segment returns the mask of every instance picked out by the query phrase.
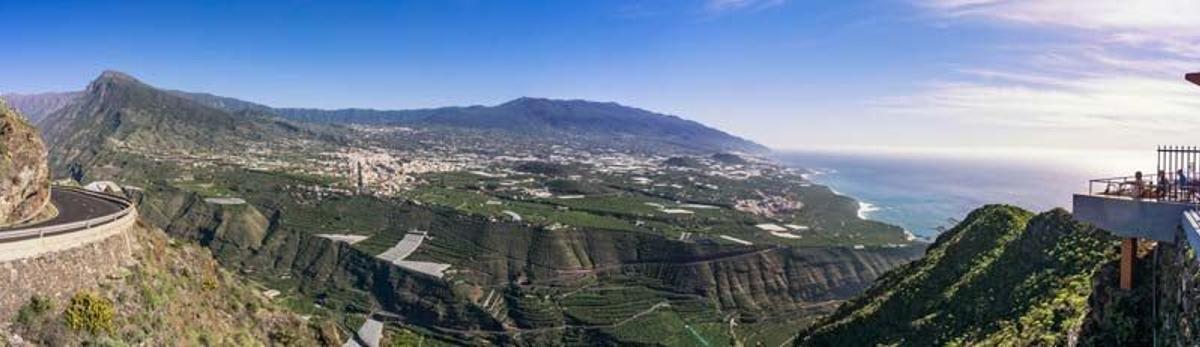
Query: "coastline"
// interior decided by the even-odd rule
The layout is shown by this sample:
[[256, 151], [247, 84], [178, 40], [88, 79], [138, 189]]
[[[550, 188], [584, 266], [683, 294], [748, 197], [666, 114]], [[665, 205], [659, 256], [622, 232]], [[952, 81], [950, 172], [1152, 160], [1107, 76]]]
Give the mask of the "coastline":
[[[806, 172], [799, 175], [806, 183], [815, 184], [825, 187], [830, 190], [834, 194], [852, 199], [859, 205], [856, 214], [859, 219], [866, 220], [875, 220], [871, 218], [871, 214], [881, 210], [881, 206], [865, 201], [860, 198], [840, 192], [830, 182], [817, 182], [813, 177], [831, 174], [836, 174], [838, 170], [831, 168], [814, 168], [800, 167], [796, 165], [790, 164], [782, 160], [777, 160], [776, 163], [786, 167], [789, 167], [805, 171]], [[897, 226], [901, 229], [907, 241], [925, 242], [926, 240], [916, 235], [906, 227], [902, 225], [886, 221], [876, 220], [882, 222]]]
[[830, 184], [824, 183], [819, 184], [829, 189], [833, 194], [853, 199], [858, 204], [858, 208], [856, 212], [858, 219], [870, 220], [869, 214], [880, 210], [880, 207], [872, 203], [863, 200], [857, 197], [842, 193]]
[[1079, 152], [1085, 154], [1055, 158], [1044, 153], [982, 153], [971, 155], [950, 155], [943, 153], [884, 153], [795, 151], [775, 153], [774, 160], [788, 166], [801, 169], [806, 179], [812, 183], [837, 189], [848, 194], [838, 193], [870, 204], [860, 207], [861, 217], [900, 226], [923, 239], [932, 240], [940, 232], [979, 206], [1001, 203], [1015, 205], [1031, 211], [1043, 211], [1058, 207], [1070, 209], [1072, 194], [1087, 190], [1090, 178], [1115, 176], [1120, 172], [1131, 172], [1140, 167], [1154, 166], [1140, 158], [1128, 158], [1125, 152], [1091, 151]]

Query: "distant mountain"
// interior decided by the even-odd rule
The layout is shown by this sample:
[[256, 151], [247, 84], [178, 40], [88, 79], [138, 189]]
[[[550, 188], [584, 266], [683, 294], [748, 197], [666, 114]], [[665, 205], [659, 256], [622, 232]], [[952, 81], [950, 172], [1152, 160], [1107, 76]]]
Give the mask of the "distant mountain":
[[54, 156], [51, 161], [58, 170], [90, 166], [90, 161], [106, 149], [123, 148], [161, 153], [199, 153], [225, 150], [244, 149], [245, 142], [297, 137], [304, 132], [299, 127], [273, 119], [271, 115], [248, 110], [235, 113], [208, 106], [168, 91], [157, 89], [121, 72], [106, 71], [93, 81], [76, 99], [45, 117], [41, 123], [43, 132]]
[[1115, 239], [1101, 231], [1073, 220], [1068, 212], [1058, 209], [1036, 215], [1012, 206], [992, 205], [975, 210], [959, 225], [938, 237], [922, 259], [888, 272], [861, 296], [849, 301], [800, 336], [797, 346], [865, 346], [888, 345], [908, 346], [975, 345], [1067, 345], [1084, 323], [1084, 319], [1092, 309], [1088, 304], [1098, 272], [1117, 258]]
[[706, 126], [697, 122], [612, 103], [606, 103], [578, 100], [558, 100], [535, 98], [520, 98], [503, 104], [491, 107], [446, 108], [434, 110], [427, 116], [411, 122], [415, 124], [489, 130], [497, 130], [515, 134], [557, 137], [570, 136], [602, 141], [632, 141], [662, 144], [704, 151], [731, 151], [764, 152], [766, 148], [755, 143]]
[[340, 124], [382, 124], [492, 131], [543, 139], [569, 139], [614, 145], [644, 145], [639, 147], [665, 146], [704, 152], [738, 151], [759, 153], [767, 151], [766, 147], [693, 121], [618, 104], [576, 100], [559, 100], [536, 98], [521, 98], [495, 106], [446, 107], [442, 108], [405, 110], [346, 109], [332, 110], [293, 108], [274, 108], [250, 102], [208, 94], [172, 91], [173, 93], [212, 107], [233, 111], [251, 110], [272, 113], [290, 120], [317, 123]]
[[[288, 120], [321, 124], [358, 124], [377, 125], [384, 124], [417, 127], [496, 132], [537, 142], [552, 141], [571, 141], [652, 151], [671, 151], [680, 149], [695, 152], [714, 153], [727, 151], [759, 153], [769, 150], [764, 146], [693, 121], [618, 104], [576, 100], [559, 100], [536, 98], [521, 98], [494, 106], [448, 107], [428, 109], [398, 110], [351, 109], [328, 110], [297, 108], [275, 108], [252, 102], [205, 93], [155, 89], [161, 102], [165, 96], [177, 97], [172, 103], [177, 106], [182, 99], [190, 100], [195, 106], [203, 106], [230, 114], [274, 115]], [[13, 104], [38, 124], [47, 116], [60, 110], [77, 100], [87, 97], [92, 88], [88, 91], [11, 96]], [[128, 75], [111, 71], [103, 74], [100, 79], [125, 80], [141, 84]], [[212, 112], [200, 112], [206, 116]]]
[[67, 105], [82, 95], [82, 92], [49, 92], [51, 93], [28, 94], [6, 94], [0, 95], [0, 98], [7, 100], [10, 105], [15, 108], [34, 124], [39, 124], [43, 118]]

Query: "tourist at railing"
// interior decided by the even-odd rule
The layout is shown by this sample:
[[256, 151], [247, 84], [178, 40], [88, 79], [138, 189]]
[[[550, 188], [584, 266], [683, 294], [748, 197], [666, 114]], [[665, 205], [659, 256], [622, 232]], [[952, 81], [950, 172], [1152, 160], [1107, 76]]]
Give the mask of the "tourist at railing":
[[1195, 179], [1196, 173], [1189, 174], [1186, 170], [1179, 169], [1168, 175], [1167, 170], [1159, 170], [1157, 177], [1151, 180], [1146, 180], [1141, 171], [1137, 171], [1132, 177], [1120, 177], [1092, 180], [1090, 184], [1103, 184], [1104, 190], [1096, 193], [1103, 195], [1123, 196], [1138, 199], [1146, 199], [1163, 201], [1200, 204], [1200, 179]]
[[1143, 179], [1142, 171], [1136, 171], [1135, 173], [1133, 185], [1131, 188], [1131, 197], [1141, 199], [1139, 198], [1143, 198], [1144, 193], [1145, 183]]
[[1167, 178], [1166, 174], [1164, 170], [1158, 170], [1157, 182], [1156, 187], [1153, 198], [1163, 199], [1168, 197], [1169, 187], [1169, 182]]
[[1193, 186], [1194, 182], [1190, 182], [1188, 178], [1183, 169], [1178, 169], [1176, 173], [1177, 178], [1176, 182], [1177, 182], [1180, 198], [1181, 200], [1190, 201], [1194, 195], [1195, 190]]

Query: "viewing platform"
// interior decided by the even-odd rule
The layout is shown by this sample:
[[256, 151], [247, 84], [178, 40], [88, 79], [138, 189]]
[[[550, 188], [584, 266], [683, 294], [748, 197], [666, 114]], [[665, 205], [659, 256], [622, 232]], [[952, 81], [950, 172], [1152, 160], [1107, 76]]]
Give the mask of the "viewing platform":
[[1133, 254], [1137, 239], [1146, 239], [1175, 244], [1177, 232], [1183, 231], [1192, 249], [1200, 249], [1200, 161], [1200, 147], [1160, 146], [1157, 150], [1157, 167], [1151, 171], [1139, 171], [1135, 175], [1091, 180], [1087, 193], [1074, 194], [1073, 199], [1073, 215], [1077, 220], [1091, 224], [1125, 239], [1122, 248], [1121, 288], [1129, 289], [1131, 284]]
[[[1181, 192], [1187, 196], [1154, 196], [1154, 188], [1148, 188], [1150, 195], [1136, 195], [1133, 191], [1136, 184], [1132, 176], [1094, 180], [1090, 181], [1089, 193], [1074, 194], [1072, 211], [1076, 219], [1089, 223], [1119, 236], [1149, 239], [1174, 243], [1176, 230], [1181, 226], [1183, 212], [1197, 209], [1200, 205], [1193, 192]], [[1148, 182], [1146, 187], [1155, 187], [1157, 182]], [[1106, 188], [1097, 190], [1098, 185]]]

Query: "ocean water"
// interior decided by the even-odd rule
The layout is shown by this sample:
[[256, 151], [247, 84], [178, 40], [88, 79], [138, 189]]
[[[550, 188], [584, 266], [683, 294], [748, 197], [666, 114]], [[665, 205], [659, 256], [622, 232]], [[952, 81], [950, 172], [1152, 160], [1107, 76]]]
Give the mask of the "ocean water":
[[1137, 170], [1148, 172], [1154, 168], [1155, 152], [1151, 149], [1146, 151], [947, 151], [890, 151], [886, 152], [842, 151], [778, 152], [775, 158], [786, 165], [811, 170], [810, 180], [830, 187], [839, 193], [856, 198], [861, 202], [860, 216], [899, 225], [919, 237], [930, 238], [936, 236], [938, 227], [948, 228], [972, 210], [986, 204], [1001, 203], [1015, 205], [1037, 212], [1059, 207], [1070, 210], [1072, 193], [1087, 192], [1089, 179], [1132, 175]]

